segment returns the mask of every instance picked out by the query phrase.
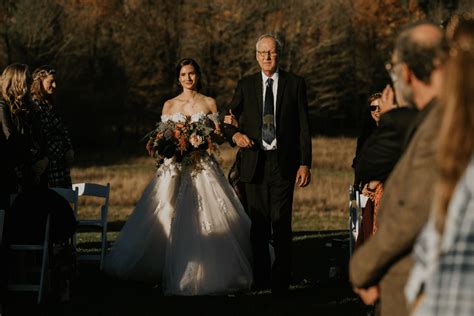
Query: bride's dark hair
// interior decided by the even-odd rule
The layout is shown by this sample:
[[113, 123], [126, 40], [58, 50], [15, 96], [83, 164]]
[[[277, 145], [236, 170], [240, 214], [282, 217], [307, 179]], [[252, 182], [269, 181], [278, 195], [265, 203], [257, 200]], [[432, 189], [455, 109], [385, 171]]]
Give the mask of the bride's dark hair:
[[191, 65], [193, 66], [198, 79], [196, 87], [197, 91], [200, 91], [202, 87], [201, 82], [201, 72], [200, 67], [196, 61], [194, 59], [190, 58], [182, 58], [178, 63], [176, 67], [176, 81], [179, 87], [180, 85], [179, 79], [180, 75], [181, 68], [187, 65]]

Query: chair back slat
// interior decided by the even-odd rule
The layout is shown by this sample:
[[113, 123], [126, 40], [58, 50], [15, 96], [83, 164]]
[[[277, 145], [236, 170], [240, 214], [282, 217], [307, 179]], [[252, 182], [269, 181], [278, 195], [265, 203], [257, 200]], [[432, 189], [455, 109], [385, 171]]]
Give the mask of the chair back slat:
[[77, 187], [79, 196], [92, 196], [99, 197], [108, 198], [110, 190], [110, 184], [104, 185], [92, 183], [76, 183], [78, 184], [73, 184], [73, 188], [76, 189]]

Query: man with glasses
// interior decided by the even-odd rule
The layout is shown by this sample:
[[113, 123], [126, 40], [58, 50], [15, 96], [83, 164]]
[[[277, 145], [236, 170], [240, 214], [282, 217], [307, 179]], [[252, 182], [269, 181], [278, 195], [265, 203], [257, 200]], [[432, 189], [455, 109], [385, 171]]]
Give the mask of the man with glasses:
[[437, 175], [436, 160], [436, 148], [437, 132], [440, 122], [440, 112], [436, 101], [442, 82], [444, 58], [446, 54], [446, 47], [443, 33], [436, 25], [425, 22], [410, 26], [401, 32], [397, 39], [389, 70], [395, 87], [396, 93], [408, 103], [416, 107], [419, 111], [408, 129], [406, 139], [407, 146], [399, 161], [386, 182], [384, 194], [379, 207], [379, 226], [377, 232], [355, 252], [350, 263], [350, 276], [355, 290], [367, 304], [372, 304], [380, 298], [380, 310], [382, 316], [398, 316], [409, 315], [404, 295], [404, 287], [412, 265], [411, 252], [415, 241], [428, 216], [433, 195], [433, 184]]
[[[307, 109], [306, 87], [304, 79], [279, 68], [279, 57], [281, 53], [281, 44], [273, 35], [265, 34], [260, 37], [256, 44], [256, 58], [262, 71], [243, 78], [239, 81], [229, 108], [236, 117], [239, 123], [238, 128], [227, 124], [224, 128], [225, 135], [242, 150], [240, 166], [240, 181], [244, 182], [247, 207], [247, 211], [252, 221], [251, 236], [254, 264], [254, 289], [271, 288], [274, 295], [284, 297], [289, 287], [291, 276], [291, 249], [292, 235], [291, 226], [293, 193], [295, 181], [300, 188], [309, 185], [312, 151]], [[271, 265], [269, 249], [269, 240], [273, 240], [275, 259]]]

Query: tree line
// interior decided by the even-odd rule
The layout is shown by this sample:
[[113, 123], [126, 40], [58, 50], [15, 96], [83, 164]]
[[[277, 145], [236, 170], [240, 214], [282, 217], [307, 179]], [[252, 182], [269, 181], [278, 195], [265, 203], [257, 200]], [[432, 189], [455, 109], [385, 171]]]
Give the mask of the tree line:
[[58, 88], [57, 103], [70, 128], [75, 143], [85, 147], [96, 145], [123, 146], [129, 138], [136, 141], [148, 131], [159, 118], [163, 102], [177, 93], [174, 64], [183, 57], [191, 57], [197, 60], [203, 71], [203, 92], [215, 98], [219, 106], [224, 107], [230, 101], [238, 79], [257, 70], [258, 66], [255, 57], [255, 42], [259, 35], [270, 32], [281, 38], [284, 47], [281, 59], [281, 67], [306, 77], [312, 127], [315, 133], [335, 134], [355, 132], [359, 126], [367, 96], [382, 89], [389, 81], [383, 65], [389, 58], [394, 38], [403, 24], [426, 18], [442, 24], [455, 11], [472, 10], [474, 0], [375, 0], [290, 0], [286, 1], [222, 0], [0, 0], [0, 64], [2, 68], [13, 62], [26, 63], [33, 69], [44, 64], [52, 65], [58, 72]]

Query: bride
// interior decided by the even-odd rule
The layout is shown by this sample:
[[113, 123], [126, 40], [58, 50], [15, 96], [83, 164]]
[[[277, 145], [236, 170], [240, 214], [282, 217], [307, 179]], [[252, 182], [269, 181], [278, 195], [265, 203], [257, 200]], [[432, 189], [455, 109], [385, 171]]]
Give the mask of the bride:
[[[190, 169], [171, 158], [164, 161], [144, 191], [135, 208], [106, 258], [105, 267], [106, 273], [125, 279], [142, 281], [162, 284], [165, 295], [198, 295], [221, 294], [250, 289], [252, 278], [250, 234], [250, 221], [238, 199], [213, 157], [205, 152], [202, 156], [199, 170], [193, 173]], [[218, 133], [217, 107], [214, 99], [199, 93], [200, 67], [192, 58], [181, 59], [176, 68], [177, 83], [183, 88], [181, 94], [174, 98], [165, 102], [161, 121], [190, 122], [206, 119], [213, 123]]]

